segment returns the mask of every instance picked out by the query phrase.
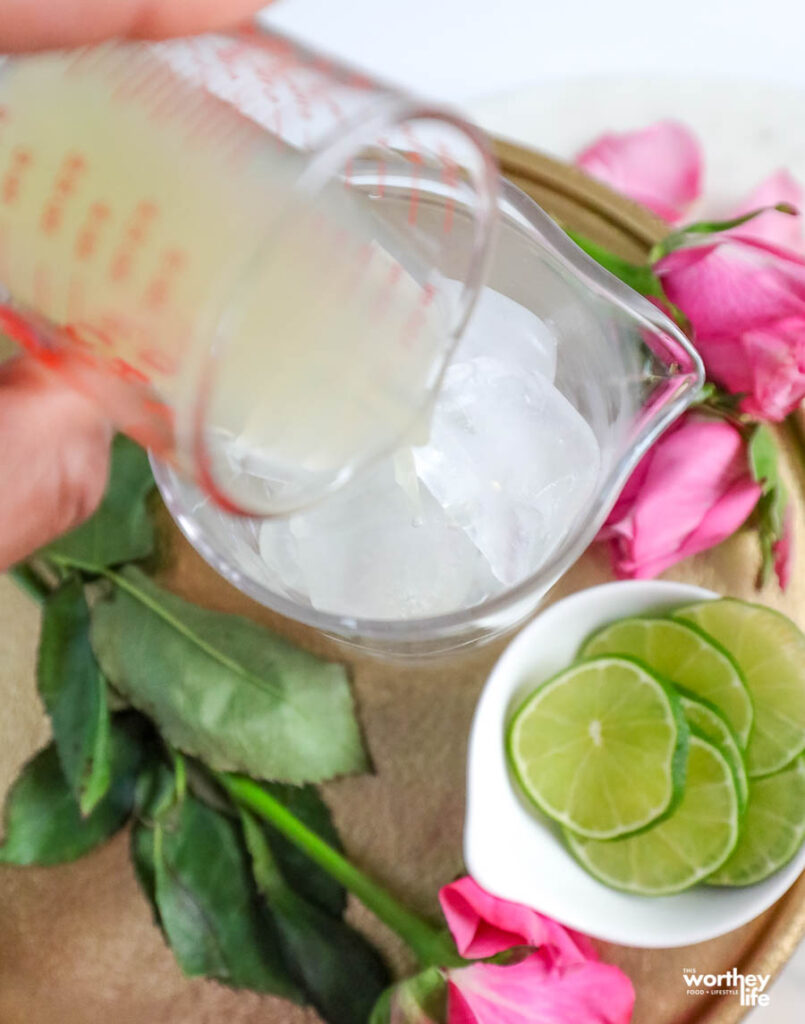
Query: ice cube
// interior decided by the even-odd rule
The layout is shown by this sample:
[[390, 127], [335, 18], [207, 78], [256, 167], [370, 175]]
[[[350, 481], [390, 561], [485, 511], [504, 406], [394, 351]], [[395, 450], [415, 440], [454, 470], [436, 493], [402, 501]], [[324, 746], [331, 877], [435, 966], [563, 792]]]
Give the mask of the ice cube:
[[588, 501], [596, 485], [600, 458], [599, 446], [589, 426], [565, 397], [541, 374], [521, 372], [487, 355], [450, 365], [433, 414], [429, 444], [413, 450], [418, 476], [455, 524], [459, 524], [488, 561], [496, 578], [506, 585], [513, 585], [536, 571], [556, 549], [578, 512]]
[[358, 618], [399, 619], [430, 616], [450, 612], [474, 604], [500, 589], [482, 555], [461, 529], [452, 524], [434, 498], [423, 488], [411, 495], [398, 481], [400, 461], [390, 457], [329, 498], [285, 521], [267, 521], [261, 529], [260, 548], [265, 565], [286, 585], [306, 594], [315, 609]]
[[[533, 312], [507, 296], [489, 287], [484, 287], [480, 294], [453, 358], [454, 362], [465, 361], [480, 356], [489, 355], [525, 373], [539, 373], [550, 381], [555, 379], [557, 359], [557, 339], [553, 331]], [[450, 298], [457, 297], [462, 286], [456, 281], [450, 280], [444, 283], [444, 290]]]

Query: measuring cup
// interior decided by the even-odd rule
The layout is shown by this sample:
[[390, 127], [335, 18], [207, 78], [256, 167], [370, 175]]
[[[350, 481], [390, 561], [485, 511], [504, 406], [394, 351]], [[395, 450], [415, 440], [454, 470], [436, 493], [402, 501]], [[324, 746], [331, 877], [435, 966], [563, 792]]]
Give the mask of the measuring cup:
[[[97, 402], [121, 428], [195, 482], [227, 511], [267, 516], [300, 508], [341, 485], [363, 466], [410, 434], [426, 411], [483, 280], [495, 215], [496, 168], [480, 134], [447, 111], [431, 108], [278, 36], [253, 30], [152, 44], [110, 44], [73, 52], [6, 58], [0, 69], [0, 328]], [[436, 176], [444, 203], [439, 231], [421, 229], [419, 179]], [[391, 223], [381, 212], [390, 182], [406, 185], [406, 216]], [[472, 220], [458, 262], [453, 241], [454, 211], [459, 206]], [[444, 287], [447, 258], [460, 288]]]

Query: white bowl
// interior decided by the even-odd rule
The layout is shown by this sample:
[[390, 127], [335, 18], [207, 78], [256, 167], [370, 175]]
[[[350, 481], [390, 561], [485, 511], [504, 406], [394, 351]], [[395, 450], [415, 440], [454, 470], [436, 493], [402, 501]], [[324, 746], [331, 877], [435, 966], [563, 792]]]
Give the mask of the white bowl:
[[700, 886], [673, 896], [645, 897], [618, 892], [588, 876], [566, 850], [555, 828], [524, 802], [508, 770], [504, 750], [505, 728], [512, 714], [536, 685], [570, 664], [584, 639], [596, 629], [620, 617], [661, 611], [699, 600], [716, 598], [714, 592], [679, 583], [655, 581], [615, 582], [582, 591], [557, 603], [535, 618], [507, 648], [489, 677], [476, 709], [469, 742], [467, 811], [463, 852], [468, 871], [484, 889], [499, 897], [524, 904], [594, 938], [630, 946], [650, 948], [683, 946], [712, 939], [746, 923], [769, 907], [791, 886], [805, 866], [805, 846], [786, 866], [762, 883], [735, 889]]

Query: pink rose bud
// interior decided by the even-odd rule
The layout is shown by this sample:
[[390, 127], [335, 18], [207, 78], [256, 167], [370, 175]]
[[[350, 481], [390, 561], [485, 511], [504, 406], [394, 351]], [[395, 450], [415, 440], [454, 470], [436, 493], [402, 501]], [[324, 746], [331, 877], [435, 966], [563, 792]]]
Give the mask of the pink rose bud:
[[750, 515], [762, 493], [762, 486], [752, 479], [744, 441], [738, 429], [726, 421], [688, 414], [666, 433], [648, 452], [635, 469], [598, 538], [609, 542], [616, 574], [622, 578], [653, 578], [678, 561], [716, 545], [736, 531]]
[[521, 946], [519, 959], [509, 964], [475, 963], [446, 971], [449, 1024], [581, 1024], [626, 1024], [631, 1019], [634, 1001], [633, 985], [618, 967], [600, 962], [592, 945], [587, 938], [522, 905], [499, 899], [485, 892], [468, 876], [442, 889], [440, 896], [442, 908], [459, 953], [466, 958], [487, 958]]

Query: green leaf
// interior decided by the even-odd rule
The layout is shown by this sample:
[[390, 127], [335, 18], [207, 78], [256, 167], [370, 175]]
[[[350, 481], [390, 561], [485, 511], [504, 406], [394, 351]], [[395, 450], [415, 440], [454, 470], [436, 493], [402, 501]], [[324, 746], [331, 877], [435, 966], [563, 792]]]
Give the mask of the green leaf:
[[443, 1024], [447, 1019], [447, 983], [443, 972], [439, 967], [433, 966], [401, 982], [384, 992], [375, 1007], [368, 1024], [420, 1024]]
[[157, 901], [156, 888], [156, 871], [154, 855], [154, 829], [137, 821], [131, 829], [130, 838], [130, 857], [139, 883], [151, 906], [155, 923], [162, 927]]
[[[233, 987], [242, 987], [302, 1002], [303, 995], [289, 974], [272, 924], [262, 910], [236, 824], [187, 794], [181, 804], [159, 815], [152, 829], [138, 824], [135, 851], [138, 872], [147, 892], [151, 889], [163, 931], [185, 975], [211, 977]], [[149, 850], [146, 844], [149, 831], [153, 840]]]
[[81, 582], [77, 577], [71, 577], [45, 599], [37, 669], [39, 691], [52, 721], [54, 740], [64, 775], [84, 814], [89, 814], [107, 792], [111, 778], [109, 740], [110, 724], [105, 682], [92, 650], [89, 633], [90, 617]]
[[272, 854], [262, 828], [249, 812], [241, 811], [245, 841], [251, 855], [254, 875], [278, 930], [282, 947], [314, 1006], [329, 1024], [360, 1024], [368, 1020], [373, 1007], [389, 981], [387, 970], [376, 950], [357, 932], [344, 922], [304, 899], [287, 884]]
[[[340, 916], [346, 907], [346, 890], [327, 873], [317, 867], [309, 857], [274, 828], [266, 823], [263, 827], [274, 856], [282, 873], [292, 887], [303, 897], [334, 916]], [[328, 808], [316, 789], [311, 785], [300, 787], [268, 782], [264, 787], [292, 813], [336, 850], [342, 851], [342, 845]]]
[[154, 532], [145, 501], [155, 485], [145, 451], [124, 435], [117, 435], [113, 442], [110, 477], [102, 502], [92, 517], [76, 529], [55, 541], [44, 550], [44, 555], [73, 559], [98, 569], [147, 557], [154, 548]]
[[52, 865], [77, 859], [110, 837], [122, 827], [132, 810], [136, 775], [141, 755], [139, 740], [124, 724], [113, 720], [111, 734], [111, 760], [113, 780], [106, 795], [90, 815], [83, 817], [62, 771], [55, 745], [51, 743], [27, 764], [11, 789], [5, 806], [5, 839], [0, 849], [0, 862], [22, 865]]
[[255, 777], [300, 783], [366, 769], [366, 761], [344, 666], [322, 661], [245, 618], [204, 610], [162, 590], [134, 567], [127, 567], [119, 574], [109, 574], [116, 584], [111, 594], [93, 605], [92, 642], [101, 667], [113, 685], [134, 705], [155, 721], [165, 739], [181, 751], [200, 758], [213, 769], [243, 771]]
[[663, 297], [664, 293], [660, 281], [650, 266], [631, 263], [616, 255], [597, 243], [573, 231], [567, 231], [568, 236], [588, 255], [616, 277], [640, 293], [648, 296]]
[[671, 252], [701, 243], [702, 236], [707, 236], [731, 230], [744, 224], [765, 213], [773, 211], [797, 217], [799, 210], [789, 203], [782, 202], [777, 204], [758, 208], [742, 215], [725, 220], [693, 222], [669, 234], [653, 247], [649, 255], [649, 263], [653, 265]]
[[392, 1000], [394, 995], [395, 987], [385, 989], [381, 995], [373, 1008], [369, 1020], [369, 1024], [391, 1024], [392, 1020]]
[[782, 538], [788, 501], [788, 494], [780, 476], [778, 447], [773, 433], [767, 426], [760, 424], [754, 428], [749, 440], [748, 457], [753, 478], [763, 486], [763, 493], [756, 507], [755, 514], [761, 550], [761, 560], [760, 583], [766, 583], [774, 571], [774, 546]]
[[778, 448], [773, 434], [767, 426], [759, 424], [752, 432], [749, 442], [748, 455], [753, 478], [764, 485], [764, 491], [768, 493], [779, 484]]
[[156, 871], [154, 855], [155, 825], [157, 818], [167, 815], [175, 798], [175, 781], [171, 772], [165, 764], [154, 757], [150, 759], [142, 769], [138, 777], [135, 790], [135, 821], [130, 832], [130, 855], [135, 872], [141, 887], [151, 906], [155, 923], [162, 927], [156, 892]]

